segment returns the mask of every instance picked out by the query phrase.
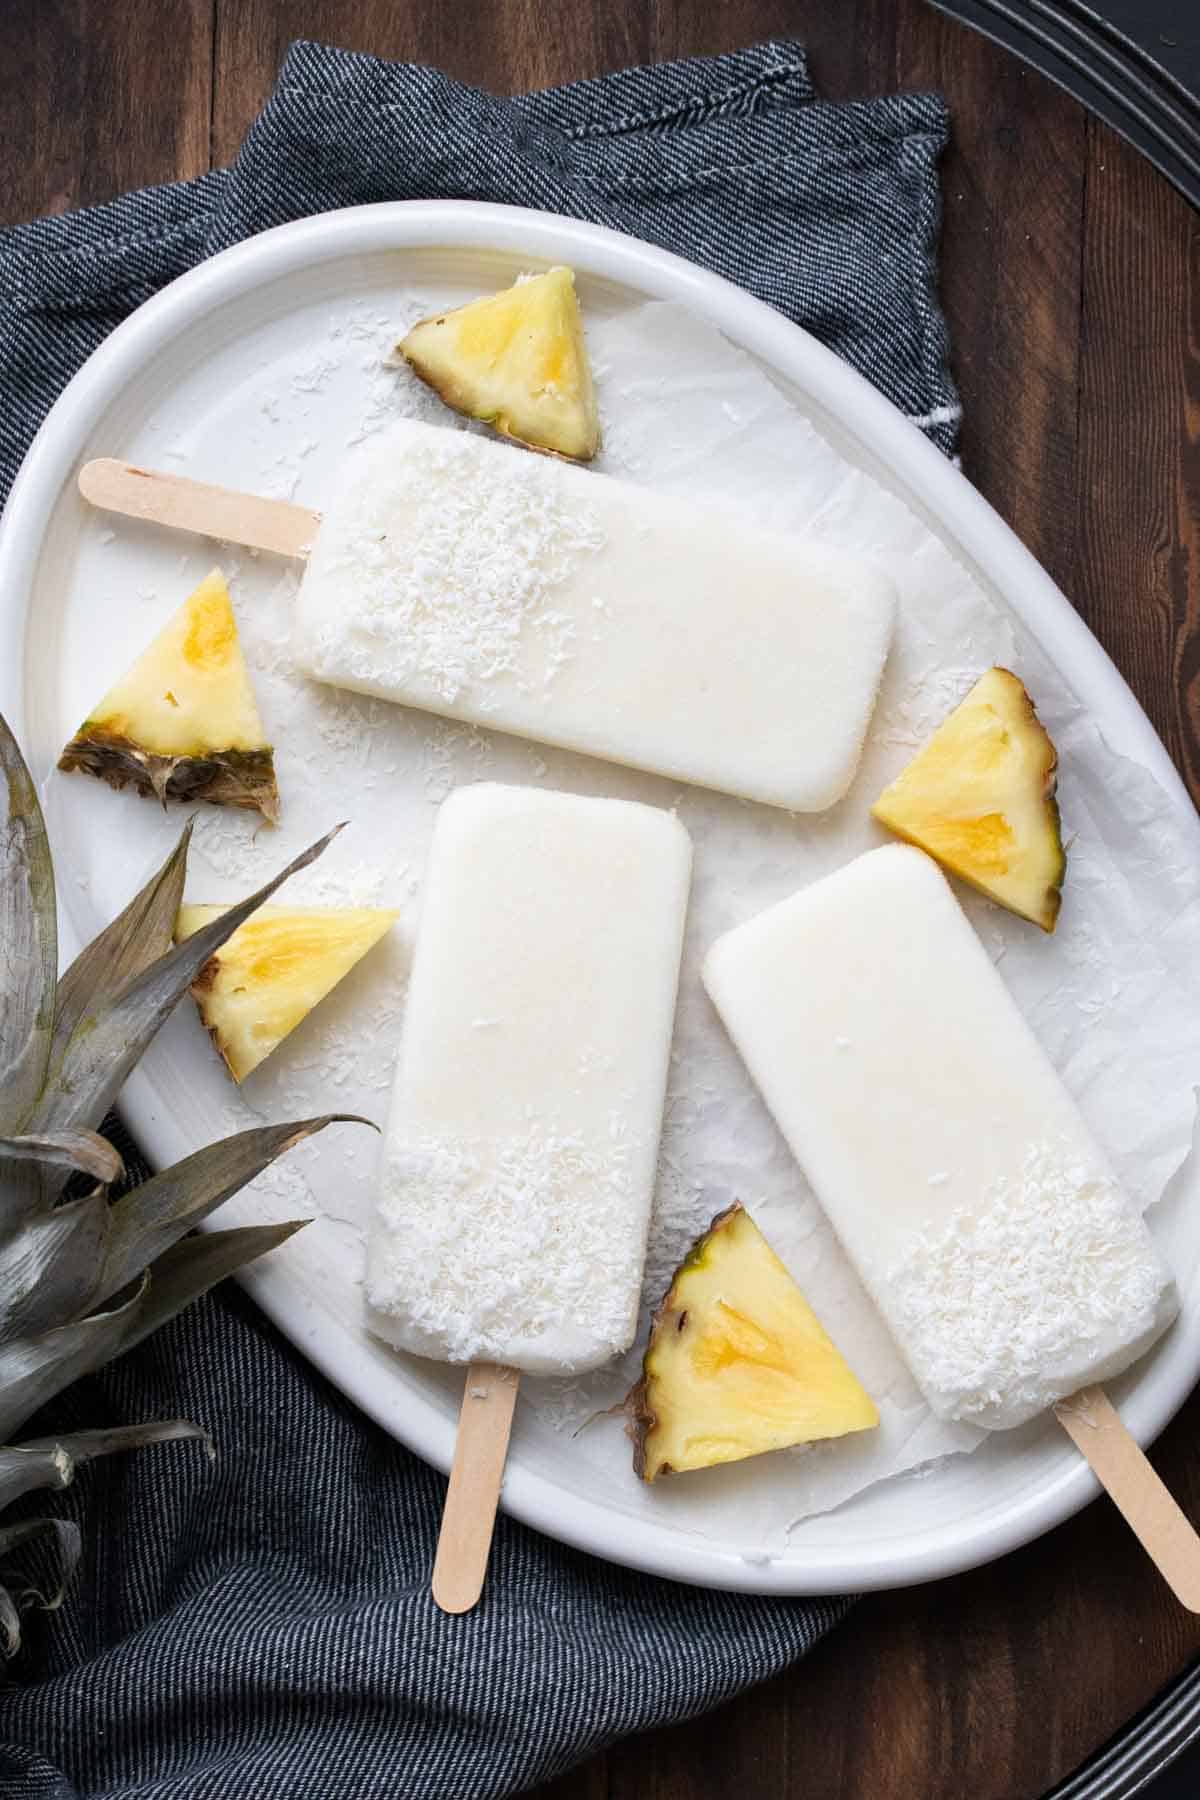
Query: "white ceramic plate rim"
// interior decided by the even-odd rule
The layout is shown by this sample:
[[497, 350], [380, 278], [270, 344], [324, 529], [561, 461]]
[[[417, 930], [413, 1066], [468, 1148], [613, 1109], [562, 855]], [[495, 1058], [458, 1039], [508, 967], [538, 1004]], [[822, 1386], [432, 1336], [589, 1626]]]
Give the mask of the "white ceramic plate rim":
[[[227, 251], [177, 280], [117, 328], [69, 384], [46, 418], [25, 460], [0, 523], [0, 707], [22, 740], [27, 606], [46, 525], [65, 485], [73, 481], [84, 445], [123, 385], [180, 332], [213, 308], [311, 264], [383, 251], [432, 248], [506, 253], [534, 261], [559, 262], [690, 308], [810, 397], [858, 441], [868, 465], [872, 460], [928, 513], [965, 559], [974, 562], [1064, 672], [1114, 748], [1150, 770], [1171, 798], [1200, 852], [1200, 821], [1164, 747], [1121, 676], [1059, 589], [987, 503], [912, 423], [846, 364], [773, 309], [691, 263], [623, 235], [570, 219], [479, 202], [392, 202], [317, 216], [274, 229]], [[702, 1585], [773, 1594], [814, 1594], [900, 1586], [957, 1573], [1021, 1546], [1070, 1516], [1098, 1493], [1086, 1464], [1068, 1460], [1018, 1499], [986, 1507], [960, 1521], [845, 1549], [794, 1546], [769, 1565], [748, 1565], [738, 1554], [665, 1526], [633, 1521], [565, 1490], [516, 1459], [505, 1478], [504, 1506], [512, 1515], [561, 1541], [636, 1569]], [[292, 1283], [268, 1261], [245, 1276], [246, 1287], [285, 1333], [361, 1408], [431, 1463], [449, 1469], [454, 1425], [423, 1405], [414, 1407], [402, 1383], [379, 1382], [334, 1319], [307, 1315], [302, 1333], [294, 1320]], [[1200, 1372], [1200, 1309], [1188, 1309], [1122, 1402], [1123, 1418], [1143, 1443], [1151, 1441], [1183, 1402]], [[159, 1108], [150, 1079], [139, 1071], [126, 1086], [121, 1104], [132, 1128], [154, 1157], [168, 1161], [192, 1148]], [[79, 949], [63, 930], [65, 956]]]

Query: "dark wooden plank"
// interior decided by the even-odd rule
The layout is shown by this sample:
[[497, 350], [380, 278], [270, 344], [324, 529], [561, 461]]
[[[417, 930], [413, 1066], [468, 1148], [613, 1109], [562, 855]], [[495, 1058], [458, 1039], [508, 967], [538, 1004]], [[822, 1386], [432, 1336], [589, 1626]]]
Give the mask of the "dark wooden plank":
[[[729, 1800], [746, 1795], [747, 1800], [784, 1800], [801, 1791], [814, 1800], [824, 1791], [817, 1784], [800, 1789], [795, 1786], [802, 1763], [793, 1761], [789, 1741], [788, 1679], [754, 1688], [731, 1704], [683, 1724], [614, 1744], [608, 1754], [608, 1800]], [[570, 1800], [565, 1791], [554, 1796], [554, 1800]]]
[[269, 94], [285, 50], [291, 41], [308, 38], [388, 57], [435, 65], [458, 78], [503, 93], [532, 90], [651, 59], [650, 7], [642, 5], [567, 6], [554, 11], [553, 20], [537, 0], [489, 0], [485, 3], [441, 5], [434, 0], [399, 6], [391, 0], [278, 0], [247, 4], [242, 0], [218, 0], [213, 154], [217, 163], [232, 160], [245, 130]]
[[29, 0], [3, 0], [0, 19], [0, 219], [11, 222], [108, 198], [130, 187], [197, 175], [208, 168], [212, 48], [212, 0]]
[[[219, 0], [214, 41], [211, 0], [8, 0], [0, 13], [0, 205], [12, 219], [104, 197], [128, 185], [194, 174], [208, 164], [210, 67], [216, 66], [212, 155], [227, 162], [269, 90], [286, 43], [300, 35], [432, 63], [502, 92], [575, 78], [630, 62], [725, 49], [777, 34], [806, 39], [821, 89], [835, 98], [905, 87], [941, 86], [956, 120], [947, 163], [944, 286], [966, 411], [964, 466], [1072, 596], [1122, 668], [1200, 793], [1200, 370], [1200, 245], [1196, 220], [1152, 170], [1037, 77], [915, 0], [650, 0], [558, 9], [552, 18], [531, 0], [449, 5], [412, 0]], [[1047, 1539], [991, 1568], [937, 1586], [865, 1600], [849, 1624], [796, 1669], [707, 1718], [628, 1742], [540, 1791], [540, 1800], [700, 1800], [742, 1792], [761, 1800], [892, 1794], [935, 1800], [1032, 1800], [1101, 1742], [1200, 1646], [1200, 1627], [1168, 1600], [1111, 1510], [1103, 1501]], [[1161, 1438], [1154, 1459], [1193, 1515], [1200, 1513], [1200, 1398]]]
[[954, 364], [964, 400], [963, 469], [1068, 593], [1074, 568], [1075, 450], [1079, 371], [1080, 258], [1084, 192], [1085, 114], [1077, 104], [988, 41], [922, 6], [906, 6], [898, 10], [897, 53], [890, 85], [940, 88], [952, 109], [952, 144], [944, 165], [943, 298], [951, 330]]
[[1084, 196], [1086, 115], [1074, 102], [986, 40], [931, 11], [921, 0], [842, 0], [834, 9], [818, 0], [660, 1], [655, 46], [658, 57], [717, 52], [770, 36], [794, 36], [806, 44], [821, 95], [836, 100], [900, 90], [938, 89], [945, 94], [953, 117], [953, 138], [944, 165], [943, 296], [952, 331], [955, 369], [964, 395], [963, 463], [966, 471], [1054, 576], [1068, 588], [1074, 572], [1076, 419], [1078, 391], [1081, 238]]
[[1200, 217], [1132, 148], [1096, 123], [1090, 131], [1082, 333], [1077, 605], [1128, 679], [1200, 800]]
[[[794, 1670], [705, 1718], [620, 1744], [609, 1751], [608, 1800], [717, 1800], [740, 1792], [764, 1800], [819, 1800], [886, 1795], [942, 1800], [1033, 1800], [1083, 1761], [1200, 1648], [1200, 1625], [1169, 1601], [1112, 1508], [1103, 1500], [1047, 1538], [990, 1567], [944, 1583], [865, 1599], [841, 1630]], [[1153, 1458], [1193, 1516], [1200, 1512], [1200, 1475], [1194, 1450], [1200, 1418], [1200, 1397], [1190, 1404], [1159, 1441]], [[535, 1800], [570, 1800], [580, 1773], [536, 1792]]]
[[[812, 1794], [918, 1794], [926, 1800], [1033, 1800], [1087, 1758], [1200, 1648], [1200, 1624], [1173, 1604], [1109, 1504], [1101, 1500], [1047, 1538], [989, 1567], [945, 1583], [865, 1600], [846, 1628], [794, 1673], [791, 1686], [791, 1745], [803, 1744]], [[1194, 1517], [1200, 1505], [1195, 1450], [1200, 1401], [1192, 1401], [1156, 1446], [1153, 1459]], [[805, 1793], [794, 1752], [790, 1793]]]

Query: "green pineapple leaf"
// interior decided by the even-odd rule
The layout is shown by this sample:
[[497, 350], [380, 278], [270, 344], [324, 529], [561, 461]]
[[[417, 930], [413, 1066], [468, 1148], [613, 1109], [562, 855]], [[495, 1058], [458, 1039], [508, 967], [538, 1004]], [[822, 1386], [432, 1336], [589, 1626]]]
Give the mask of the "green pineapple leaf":
[[40, 1488], [64, 1488], [70, 1484], [77, 1466], [95, 1458], [162, 1442], [190, 1439], [203, 1440], [212, 1455], [211, 1439], [200, 1427], [183, 1421], [171, 1420], [72, 1433], [27, 1441], [0, 1449], [0, 1507], [6, 1506], [22, 1494]]
[[251, 1129], [207, 1146], [135, 1188], [112, 1205], [110, 1231], [102, 1278], [93, 1303], [99, 1303], [118, 1291], [211, 1212], [261, 1172], [282, 1153], [335, 1122], [371, 1123], [352, 1115], [327, 1115], [313, 1119]]
[[4, 1296], [0, 1317], [0, 1347], [18, 1338], [31, 1339], [89, 1310], [97, 1302], [96, 1287], [103, 1266], [110, 1225], [110, 1209], [105, 1191], [99, 1188], [88, 1195], [42, 1212], [0, 1243], [0, 1293]]
[[149, 1284], [121, 1348], [131, 1348], [212, 1287], [259, 1256], [281, 1245], [309, 1221], [303, 1220], [201, 1232], [178, 1241], [149, 1267]]
[[148, 1284], [144, 1277], [132, 1297], [116, 1308], [67, 1323], [40, 1334], [13, 1338], [0, 1347], [0, 1443], [5, 1442], [33, 1413], [78, 1378], [100, 1366], [124, 1349], [126, 1335], [136, 1318]]
[[56, 1541], [59, 1558], [58, 1584], [53, 1593], [47, 1595], [34, 1588], [24, 1587], [14, 1596], [8, 1588], [0, 1585], [0, 1611], [7, 1653], [13, 1655], [20, 1644], [19, 1602], [35, 1603], [45, 1610], [52, 1610], [60, 1605], [81, 1553], [81, 1538], [78, 1526], [74, 1522], [55, 1518], [39, 1518], [0, 1528], [0, 1569], [11, 1551], [36, 1538], [50, 1534]]
[[75, 959], [58, 983], [52, 1044], [48, 1064], [50, 1081], [62, 1060], [65, 1050], [85, 1015], [94, 1015], [110, 1005], [127, 985], [171, 948], [176, 917], [182, 898], [193, 821], [189, 820], [172, 852], [154, 876], [102, 932]]
[[64, 1446], [57, 1443], [29, 1444], [0, 1448], [0, 1507], [6, 1506], [27, 1492], [42, 1488], [61, 1488], [67, 1486], [73, 1472], [72, 1458]]
[[120, 1179], [124, 1171], [123, 1161], [113, 1146], [99, 1134], [88, 1131], [65, 1131], [54, 1133], [0, 1138], [0, 1157], [54, 1166], [92, 1175], [101, 1185], [111, 1185]]
[[7, 793], [6, 816], [0, 823], [0, 943], [3, 947], [3, 988], [0, 992], [0, 1131], [19, 1131], [42, 1088], [53, 1026], [57, 955], [56, 910], [52, 862], [42, 814], [33, 781], [6, 722], [0, 716], [0, 770]]
[[302, 853], [252, 895], [234, 905], [146, 967], [113, 997], [102, 994], [96, 1007], [85, 1007], [62, 1053], [53, 1084], [45, 1088], [33, 1108], [29, 1128], [40, 1131], [94, 1126], [100, 1122], [148, 1045], [210, 956], [287, 878], [315, 860], [343, 827], [339, 826]]
[[20, 1646], [21, 1638], [20, 1616], [16, 1605], [5, 1587], [0, 1583], [0, 1646], [8, 1657], [15, 1655]]

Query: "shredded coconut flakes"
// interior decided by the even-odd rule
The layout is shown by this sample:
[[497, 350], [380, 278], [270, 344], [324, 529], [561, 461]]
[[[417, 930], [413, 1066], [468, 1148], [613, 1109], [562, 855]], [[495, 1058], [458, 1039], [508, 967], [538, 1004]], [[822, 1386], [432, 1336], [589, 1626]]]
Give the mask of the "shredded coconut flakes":
[[587, 1336], [613, 1356], [629, 1341], [642, 1261], [641, 1229], [630, 1229], [644, 1207], [631, 1170], [636, 1147], [616, 1119], [608, 1136], [590, 1141], [532, 1119], [522, 1134], [478, 1144], [459, 1137], [420, 1136], [392, 1150], [383, 1170], [367, 1287], [367, 1299], [455, 1362], [510, 1360], [515, 1340], [556, 1361], [553, 1338], [573, 1321], [586, 1322]]
[[1019, 1179], [996, 1182], [978, 1211], [957, 1210], [943, 1228], [922, 1234], [884, 1280], [892, 1301], [888, 1313], [918, 1381], [934, 1409], [951, 1419], [1014, 1422], [1037, 1413], [1088, 1379], [1087, 1370], [1154, 1333], [1161, 1311], [1166, 1277], [1145, 1223], [1109, 1176], [1086, 1166], [1066, 1148], [1047, 1143], [1030, 1148]]
[[547, 687], [574, 656], [576, 628], [571, 616], [554, 605], [554, 593], [569, 579], [583, 554], [599, 549], [604, 541], [592, 507], [564, 501], [557, 470], [520, 457], [482, 467], [468, 435], [446, 433], [447, 445], [415, 457], [398, 450], [384, 480], [371, 479], [343, 498], [324, 524], [312, 578], [335, 584], [344, 598], [313, 626], [314, 669], [324, 677], [400, 688], [421, 684], [449, 705], [470, 688], [486, 711], [486, 683], [500, 675], [518, 675], [523, 634], [536, 633], [540, 651], [540, 683]]

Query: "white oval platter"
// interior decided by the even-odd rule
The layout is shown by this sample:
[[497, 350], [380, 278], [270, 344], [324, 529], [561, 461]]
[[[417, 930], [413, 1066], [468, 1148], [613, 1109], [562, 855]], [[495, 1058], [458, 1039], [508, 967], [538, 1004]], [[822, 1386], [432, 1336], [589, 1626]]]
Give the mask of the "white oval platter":
[[[79, 464], [93, 454], [152, 456], [185, 433], [196, 408], [221, 409], [213, 384], [238, 380], [239, 344], [251, 359], [265, 327], [285, 336], [331, 296], [376, 298], [410, 277], [468, 296], [501, 285], [523, 266], [566, 262], [576, 269], [585, 306], [610, 314], [652, 299], [680, 302], [755, 359], [846, 458], [905, 499], [989, 591], [1003, 598], [1065, 674], [1113, 748], [1152, 771], [1200, 853], [1200, 825], [1166, 752], [1119, 674], [1056, 586], [959, 472], [867, 382], [783, 316], [692, 264], [612, 232], [565, 219], [469, 202], [377, 205], [313, 218], [266, 233], [213, 259], [156, 296], [109, 337], [61, 396], [26, 459], [0, 527], [0, 705], [43, 781], [63, 739], [60, 661], [85, 665], [121, 600], [81, 585], [77, 560], [81, 534], [94, 528], [74, 489]], [[786, 1548], [764, 1560], [750, 1536], [709, 1536], [622, 1507], [597, 1491], [566, 1438], [518, 1427], [503, 1497], [512, 1515], [565, 1542], [634, 1568], [704, 1585], [778, 1594], [825, 1593], [919, 1582], [973, 1566], [1028, 1541], [1077, 1510], [1098, 1492], [1088, 1469], [1051, 1426], [952, 1460], [919, 1480], [894, 1480], [803, 1526]], [[318, 1279], [300, 1279], [285, 1259], [268, 1259], [245, 1277], [248, 1289], [284, 1331], [359, 1407], [443, 1470], [452, 1455], [458, 1380], [448, 1372], [389, 1353], [333, 1304]], [[190, 1090], [192, 1042], [167, 1034], [128, 1085], [123, 1102], [129, 1122], [151, 1154], [163, 1162], [186, 1153], [227, 1125], [198, 1106]], [[1189, 1299], [1179, 1324], [1146, 1364], [1117, 1389], [1124, 1417], [1142, 1441], [1151, 1440], [1181, 1403], [1200, 1373], [1200, 1311]], [[78, 833], [103, 831], [119, 866], [126, 853], [110, 810], [69, 807], [67, 841], [51, 822], [59, 864], [64, 954], [71, 953], [104, 922], [100, 903], [70, 879]], [[118, 892], [143, 875], [145, 859], [132, 825], [127, 872], [118, 869]]]

